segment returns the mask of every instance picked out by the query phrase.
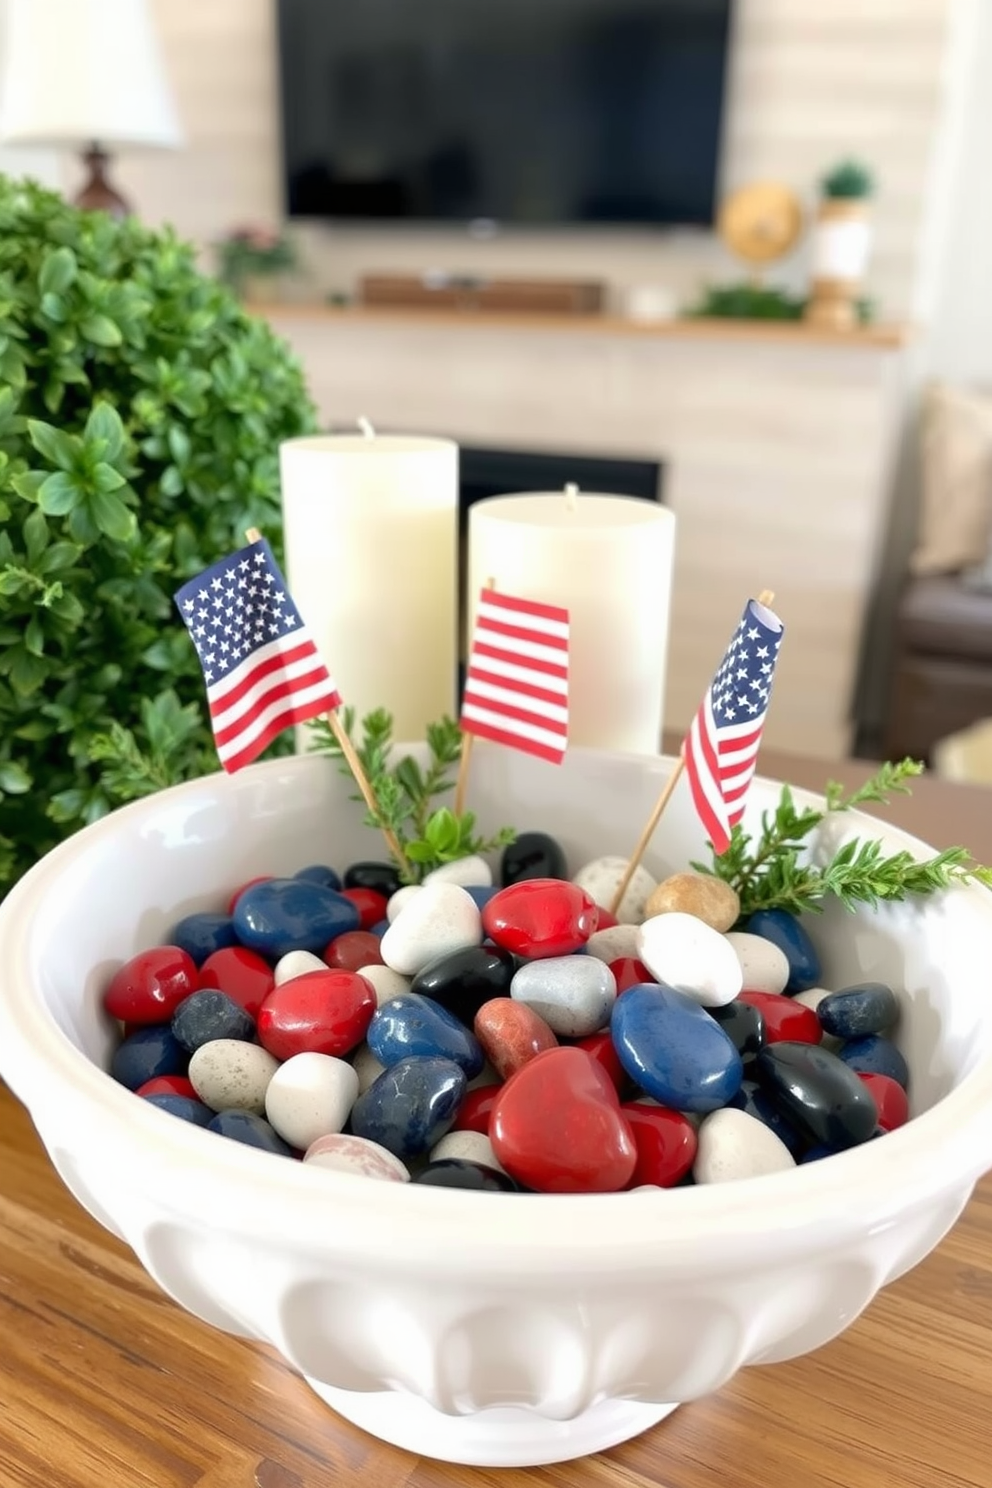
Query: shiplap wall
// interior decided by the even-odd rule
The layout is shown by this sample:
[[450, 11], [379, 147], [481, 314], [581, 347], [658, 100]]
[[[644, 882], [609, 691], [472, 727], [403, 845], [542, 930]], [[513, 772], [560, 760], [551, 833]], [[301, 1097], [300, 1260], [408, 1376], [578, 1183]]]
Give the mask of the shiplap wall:
[[[912, 314], [925, 217], [933, 188], [932, 167], [942, 119], [948, 32], [955, 0], [737, 0], [724, 152], [723, 187], [763, 178], [785, 180], [811, 201], [817, 174], [844, 154], [855, 153], [873, 163], [880, 181], [871, 285], [887, 318]], [[119, 161], [119, 177], [148, 221], [167, 220], [203, 244], [237, 223], [274, 223], [280, 212], [276, 64], [272, 0], [152, 0], [190, 147], [179, 155], [133, 154]], [[361, 271], [439, 267], [470, 272], [592, 275], [606, 278], [618, 293], [635, 283], [664, 283], [680, 298], [706, 279], [735, 272], [709, 233], [506, 233], [489, 242], [475, 242], [462, 232], [310, 229], [304, 235], [305, 254], [314, 289], [349, 288]], [[779, 276], [801, 284], [806, 267], [801, 249]]]

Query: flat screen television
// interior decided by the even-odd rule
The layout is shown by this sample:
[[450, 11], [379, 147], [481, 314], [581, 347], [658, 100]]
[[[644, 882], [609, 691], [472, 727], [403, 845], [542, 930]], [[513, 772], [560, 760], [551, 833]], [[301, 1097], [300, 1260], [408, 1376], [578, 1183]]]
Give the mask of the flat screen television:
[[708, 225], [713, 217], [723, 106], [731, 0], [278, 0], [278, 33], [284, 187], [289, 216], [359, 222], [381, 221], [547, 226], [557, 224]]

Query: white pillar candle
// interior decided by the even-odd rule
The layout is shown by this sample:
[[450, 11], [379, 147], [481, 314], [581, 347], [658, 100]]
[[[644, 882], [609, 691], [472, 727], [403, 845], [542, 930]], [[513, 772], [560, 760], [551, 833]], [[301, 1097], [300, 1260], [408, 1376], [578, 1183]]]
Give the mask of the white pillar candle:
[[359, 718], [382, 706], [393, 714], [396, 739], [421, 740], [427, 724], [454, 713], [457, 675], [457, 617], [458, 446], [443, 439], [376, 435], [368, 434], [307, 436], [284, 442], [280, 454], [287, 580], [296, 603], [336, 681], [344, 703], [355, 707]]
[[668, 642], [670, 598], [676, 521], [672, 511], [646, 500], [603, 494], [578, 494], [571, 488], [561, 493], [532, 493], [483, 499], [469, 507], [468, 619], [472, 626], [480, 589], [489, 579], [510, 595], [566, 606], [570, 613], [570, 745], [656, 753], [660, 747]]

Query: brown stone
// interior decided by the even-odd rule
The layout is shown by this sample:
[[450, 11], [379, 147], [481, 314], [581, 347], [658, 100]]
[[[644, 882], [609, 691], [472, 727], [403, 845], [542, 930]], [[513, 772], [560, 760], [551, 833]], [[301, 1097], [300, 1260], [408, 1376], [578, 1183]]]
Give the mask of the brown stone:
[[646, 909], [647, 918], [674, 911], [692, 914], [720, 933], [730, 930], [740, 915], [740, 903], [738, 894], [732, 887], [716, 877], [684, 871], [672, 875], [658, 884], [647, 900]]

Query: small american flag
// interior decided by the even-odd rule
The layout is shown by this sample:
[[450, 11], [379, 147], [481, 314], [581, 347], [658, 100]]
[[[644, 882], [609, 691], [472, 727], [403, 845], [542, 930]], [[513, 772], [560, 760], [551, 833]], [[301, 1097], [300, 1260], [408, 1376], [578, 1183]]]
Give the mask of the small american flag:
[[312, 719], [340, 705], [340, 696], [299, 613], [267, 541], [261, 538], [208, 568], [177, 591], [174, 598], [191, 637], [204, 674], [209, 710], [220, 762], [231, 774], [255, 759], [285, 727]]
[[464, 732], [517, 748], [559, 764], [564, 757], [568, 735], [569, 614], [566, 608], [514, 597], [485, 587], [481, 592], [462, 705], [461, 725]]
[[703, 700], [683, 744], [683, 757], [696, 809], [716, 853], [721, 855], [729, 845], [731, 829], [743, 818], [747, 792], [753, 776], [770, 695], [776, 661], [783, 634], [783, 624], [769, 608], [750, 599], [712, 683]]

